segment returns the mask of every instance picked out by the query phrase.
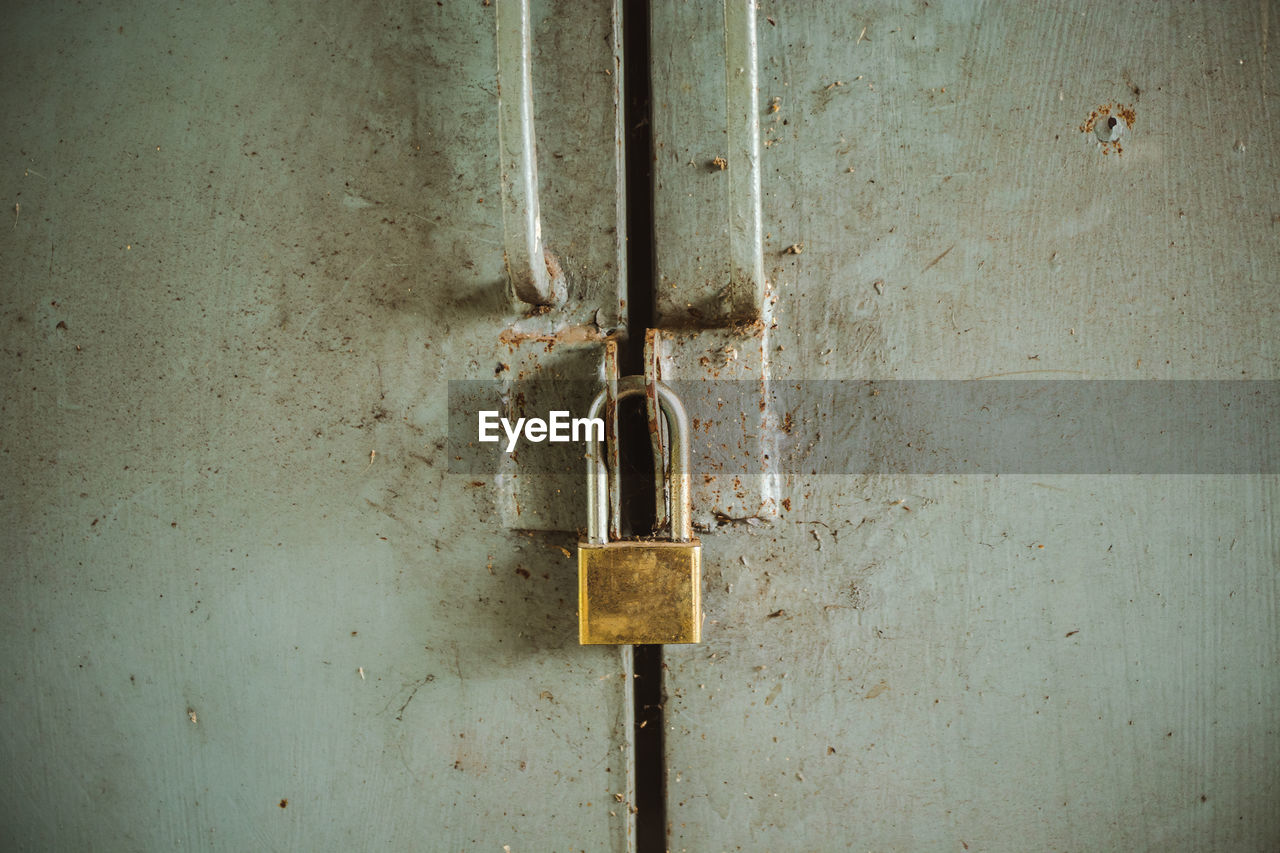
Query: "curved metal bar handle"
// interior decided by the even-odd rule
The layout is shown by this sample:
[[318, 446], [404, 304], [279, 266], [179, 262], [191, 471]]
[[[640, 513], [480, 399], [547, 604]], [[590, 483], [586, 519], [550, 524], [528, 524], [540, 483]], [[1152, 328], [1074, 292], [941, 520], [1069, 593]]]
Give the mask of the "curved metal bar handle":
[[498, 0], [496, 11], [499, 100], [499, 135], [506, 264], [510, 283], [520, 301], [534, 305], [554, 305], [563, 301], [563, 282], [557, 282], [548, 264], [542, 238], [534, 118], [532, 67], [531, 0]]

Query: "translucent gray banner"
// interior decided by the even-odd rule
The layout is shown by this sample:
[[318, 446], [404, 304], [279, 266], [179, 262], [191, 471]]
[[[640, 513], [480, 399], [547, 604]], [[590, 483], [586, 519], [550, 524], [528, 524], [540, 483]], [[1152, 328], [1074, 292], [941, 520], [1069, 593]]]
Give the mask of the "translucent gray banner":
[[[740, 466], [743, 449], [761, 437], [771, 459], [761, 469], [808, 475], [891, 474], [1272, 474], [1277, 472], [1277, 425], [1280, 421], [1280, 381], [1134, 380], [930, 380], [908, 381], [811, 380], [782, 382], [697, 381], [668, 383], [685, 403], [691, 418], [692, 470], [711, 471], [730, 463]], [[563, 473], [582, 465], [583, 443], [527, 440], [522, 433], [510, 455], [506, 434], [498, 427], [499, 442], [479, 442], [479, 412], [493, 410], [513, 424], [521, 417], [547, 419], [554, 410], [582, 419], [600, 386], [596, 383], [565, 381], [455, 381], [449, 383], [449, 441], [451, 472], [493, 474], [508, 454], [522, 473]]]

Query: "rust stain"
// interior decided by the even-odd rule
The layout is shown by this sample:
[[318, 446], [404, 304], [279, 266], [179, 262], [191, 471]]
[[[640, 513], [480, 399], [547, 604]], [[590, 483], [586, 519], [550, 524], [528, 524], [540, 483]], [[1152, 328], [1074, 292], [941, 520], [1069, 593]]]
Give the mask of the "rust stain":
[[[1114, 116], [1124, 121], [1127, 128], [1132, 129], [1136, 122], [1136, 112], [1134, 106], [1130, 104], [1108, 103], [1094, 109], [1078, 128], [1081, 133], [1093, 133], [1099, 122]], [[1122, 140], [1118, 139], [1113, 141], [1099, 143], [1103, 154], [1108, 155], [1113, 149], [1118, 156], [1123, 154]]]
[[521, 332], [511, 329], [504, 330], [499, 336], [499, 341], [511, 347], [515, 347], [525, 342], [540, 342], [553, 345], [560, 343], [580, 343], [613, 340], [615, 335], [603, 333], [595, 326], [570, 326], [553, 333], [535, 333]]
[[544, 263], [549, 277], [554, 280], [560, 278], [564, 275], [563, 270], [558, 259], [552, 252], [544, 249]]

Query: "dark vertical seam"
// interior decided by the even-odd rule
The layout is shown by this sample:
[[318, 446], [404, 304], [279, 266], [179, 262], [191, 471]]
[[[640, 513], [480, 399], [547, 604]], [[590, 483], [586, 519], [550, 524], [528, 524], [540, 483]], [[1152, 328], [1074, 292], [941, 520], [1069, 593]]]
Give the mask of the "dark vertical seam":
[[[644, 374], [644, 331], [653, 325], [655, 313], [655, 255], [652, 121], [651, 20], [648, 0], [621, 0], [624, 99], [627, 281], [626, 286], [627, 340], [620, 342], [619, 365], [622, 375]], [[661, 645], [641, 645], [634, 648], [634, 729], [632, 733], [636, 778], [635, 796], [637, 853], [661, 853], [667, 849], [663, 649]], [[639, 430], [621, 430], [620, 448], [632, 461], [649, 456], [649, 441], [644, 419], [629, 418]], [[630, 489], [623, 504], [633, 509], [651, 505], [651, 500], [636, 500], [637, 489]], [[653, 486], [651, 475], [629, 477], [642, 491]], [[653, 466], [634, 464], [622, 466], [633, 475]], [[646, 515], [632, 512], [632, 520], [638, 523]]]

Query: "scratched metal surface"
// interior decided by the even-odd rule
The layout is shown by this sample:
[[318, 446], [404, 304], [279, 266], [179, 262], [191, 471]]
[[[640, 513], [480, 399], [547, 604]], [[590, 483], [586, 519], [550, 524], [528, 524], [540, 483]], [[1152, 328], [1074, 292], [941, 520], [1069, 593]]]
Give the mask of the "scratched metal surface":
[[[492, 482], [446, 473], [446, 380], [493, 377], [502, 362], [549, 370], [559, 363], [555, 343], [497, 340], [514, 316], [504, 279], [493, 7], [477, 3], [33, 4], [7, 10], [2, 53], [4, 123], [0, 183], [12, 219], [0, 228], [3, 401], [0, 405], [0, 526], [7, 555], [0, 573], [0, 766], [0, 836], [8, 850], [625, 849], [625, 695], [619, 651], [577, 647], [571, 535], [506, 533]], [[580, 282], [595, 275], [615, 290], [616, 234], [610, 216], [614, 137], [609, 6], [575, 7], [590, 41], [573, 49], [540, 17], [545, 112], [570, 116], [550, 134], [544, 172], [558, 208], [593, 211], [582, 229], [558, 213], [546, 236]]]
[[[784, 850], [1273, 849], [1280, 843], [1280, 755], [1275, 502], [1275, 476], [826, 476], [786, 481], [779, 519], [767, 525], [729, 524], [703, 533], [708, 621], [700, 647], [667, 647], [670, 849]], [[1277, 371], [1276, 76], [1267, 50], [1275, 3], [878, 3], [867, 6], [766, 2], [758, 8], [766, 267], [777, 295], [773, 378], [1277, 378]], [[726, 216], [721, 174], [697, 160], [727, 146], [719, 124], [654, 119], [687, 164], [683, 180], [668, 168], [666, 192], [706, 208], [685, 218]], [[659, 19], [654, 42], [671, 48], [661, 59], [667, 91], [712, 98], [701, 115], [722, 116], [726, 97], [700, 75], [724, 67]], [[666, 275], [700, 285], [707, 276], [706, 230], [659, 231], [668, 263]], [[1118, 154], [1077, 130], [1098, 106], [1132, 104], [1137, 119]], [[718, 3], [682, 15], [723, 26]]]

